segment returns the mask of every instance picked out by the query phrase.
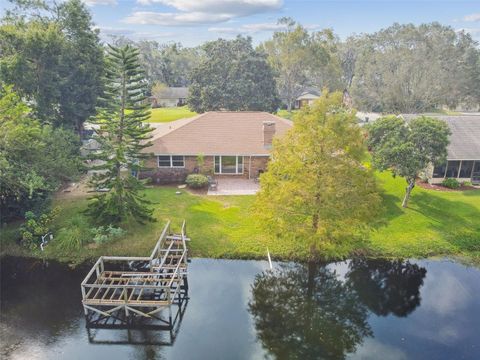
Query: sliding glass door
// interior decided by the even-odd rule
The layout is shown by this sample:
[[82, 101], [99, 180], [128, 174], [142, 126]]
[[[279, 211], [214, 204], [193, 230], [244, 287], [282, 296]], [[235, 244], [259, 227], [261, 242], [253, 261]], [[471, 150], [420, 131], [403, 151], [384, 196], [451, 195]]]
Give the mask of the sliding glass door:
[[243, 174], [243, 156], [214, 156], [214, 164], [215, 174]]

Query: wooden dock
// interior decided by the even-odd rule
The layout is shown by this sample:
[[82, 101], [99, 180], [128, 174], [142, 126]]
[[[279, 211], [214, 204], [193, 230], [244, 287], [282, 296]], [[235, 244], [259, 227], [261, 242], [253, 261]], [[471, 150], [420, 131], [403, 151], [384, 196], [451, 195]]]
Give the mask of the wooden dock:
[[[146, 257], [131, 257], [101, 256], [94, 265], [81, 284], [82, 301], [88, 327], [110, 328], [140, 325], [150, 327], [173, 328], [178, 316], [183, 314], [182, 305], [188, 298], [187, 261], [187, 243], [190, 239], [186, 236], [186, 224], [184, 220], [180, 233], [172, 233], [170, 229], [170, 221], [166, 224], [150, 256]], [[177, 315], [172, 317], [172, 305], [178, 305]], [[168, 317], [164, 316], [164, 310], [168, 312]]]

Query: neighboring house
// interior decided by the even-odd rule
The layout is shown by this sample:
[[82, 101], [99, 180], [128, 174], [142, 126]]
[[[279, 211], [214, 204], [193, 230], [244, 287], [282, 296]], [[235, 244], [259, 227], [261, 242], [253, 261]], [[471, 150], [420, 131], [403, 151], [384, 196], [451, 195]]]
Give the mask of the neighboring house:
[[379, 113], [369, 112], [365, 112], [357, 111], [356, 114], [356, 116], [360, 124], [361, 125], [368, 124], [366, 123], [372, 122], [378, 119], [379, 118], [384, 116], [383, 114]]
[[151, 177], [156, 183], [164, 183], [184, 181], [188, 174], [199, 172], [215, 175], [241, 177], [249, 179], [253, 179], [266, 169], [270, 155], [273, 138], [284, 134], [292, 125], [291, 121], [263, 112], [208, 112], [196, 117], [155, 125], [156, 129], [153, 131], [152, 146], [144, 150], [155, 155], [146, 165], [149, 169], [140, 173], [141, 178]]
[[294, 103], [294, 109], [299, 109], [305, 106], [309, 106], [310, 105], [321, 96], [321, 92], [317, 89], [313, 88], [307, 88], [301, 95], [297, 97]]
[[156, 96], [152, 96], [149, 98], [152, 104], [152, 107], [173, 107], [182, 106], [186, 105], [186, 101], [188, 94], [188, 87], [166, 87], [160, 90]]
[[[448, 116], [430, 116], [445, 121], [448, 125], [451, 131], [450, 142], [448, 148], [447, 163], [436, 166], [432, 166], [425, 171], [430, 183], [435, 184], [441, 183], [446, 178], [455, 178], [460, 182], [471, 182], [474, 184], [480, 184], [480, 115]], [[402, 115], [407, 121], [419, 115]]]

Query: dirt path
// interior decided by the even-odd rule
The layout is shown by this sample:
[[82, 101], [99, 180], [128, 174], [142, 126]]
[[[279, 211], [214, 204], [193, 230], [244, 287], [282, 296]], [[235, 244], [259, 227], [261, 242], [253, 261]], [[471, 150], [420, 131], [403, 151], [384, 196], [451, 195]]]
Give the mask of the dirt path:
[[91, 194], [91, 190], [88, 185], [89, 176], [85, 175], [77, 182], [70, 183], [66, 186], [59, 190], [55, 195], [55, 199], [66, 199], [84, 197]]

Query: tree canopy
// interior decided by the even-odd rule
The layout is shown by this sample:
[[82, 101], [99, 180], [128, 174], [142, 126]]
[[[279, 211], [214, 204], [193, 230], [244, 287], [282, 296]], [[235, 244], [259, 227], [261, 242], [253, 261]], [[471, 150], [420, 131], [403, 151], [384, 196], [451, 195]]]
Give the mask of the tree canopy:
[[13, 85], [16, 92], [28, 100], [36, 117], [43, 123], [72, 128], [81, 129], [83, 122], [95, 112], [96, 99], [101, 90], [101, 76], [103, 69], [103, 53], [97, 31], [93, 29], [91, 16], [84, 3], [79, 0], [70, 0], [51, 7], [43, 2], [26, 2], [16, 1], [17, 11], [9, 13], [2, 21], [0, 28], [0, 45], [2, 52], [0, 59], [0, 75], [4, 83]]
[[428, 165], [441, 163], [446, 161], [450, 130], [444, 121], [422, 116], [405, 123], [401, 117], [389, 116], [378, 119], [368, 126], [368, 143], [372, 150], [372, 158], [374, 166], [382, 171], [389, 170], [396, 176], [404, 177], [408, 185], [402, 206], [407, 207], [411, 192], [415, 185], [415, 181], [422, 171], [425, 171]]
[[478, 84], [480, 77], [480, 52], [475, 41], [466, 32], [456, 32], [450, 27], [437, 23], [417, 25], [410, 24], [402, 25], [396, 24], [373, 34], [364, 35], [348, 41], [350, 51], [343, 52], [343, 62], [346, 66], [354, 53], [355, 63], [352, 78], [352, 93], [356, 106], [364, 110], [398, 113], [415, 113], [428, 111], [446, 105], [453, 107], [459, 105], [476, 107], [480, 106], [480, 88]]
[[190, 83], [190, 75], [192, 70], [198, 63], [203, 51], [198, 47], [191, 48], [182, 46], [180, 43], [174, 43], [160, 44], [156, 41], [144, 40], [136, 41], [123, 37], [114, 37], [113, 42], [114, 46], [121, 46], [130, 45], [139, 49], [139, 61], [145, 72], [145, 77], [151, 89], [155, 83], [161, 83], [171, 87], [187, 87]]
[[2, 221], [21, 216], [28, 210], [34, 210], [41, 209], [47, 202], [48, 196], [64, 181], [75, 179], [82, 167], [78, 151], [79, 145], [79, 139], [71, 131], [60, 129], [55, 129], [48, 125], [43, 126], [34, 118], [30, 108], [24, 103], [18, 94], [13, 91], [12, 86], [0, 86], [0, 212]]
[[261, 187], [256, 200], [256, 208], [259, 220], [273, 234], [284, 241], [296, 241], [311, 249], [312, 256], [319, 254], [324, 257], [348, 255], [353, 241], [358, 241], [369, 220], [374, 216], [380, 201], [373, 174], [362, 162], [365, 157], [366, 148], [360, 129], [356, 123], [354, 112], [342, 106], [342, 93], [325, 93], [313, 106], [305, 108], [295, 117], [293, 127], [286, 135], [279, 139], [275, 139], [271, 159], [266, 172], [260, 178]]
[[315, 86], [319, 88], [326, 88], [337, 91], [340, 87], [340, 65], [337, 54], [337, 40], [332, 31], [328, 29], [311, 33], [304, 27], [290, 18], [282, 18], [278, 21], [278, 25], [285, 28], [274, 32], [272, 38], [262, 43], [260, 47], [267, 53], [269, 62], [275, 71], [276, 79], [280, 95], [287, 104], [288, 109], [291, 109], [296, 98], [309, 86]]
[[276, 88], [273, 72], [268, 63], [265, 55], [253, 49], [251, 38], [238, 37], [233, 40], [225, 40], [221, 39], [203, 44], [204, 55], [197, 66], [192, 70], [191, 81], [187, 103], [192, 110], [200, 113], [213, 110], [252, 111], [266, 111], [271, 112], [276, 111], [280, 104]]

